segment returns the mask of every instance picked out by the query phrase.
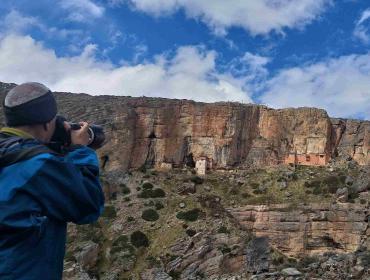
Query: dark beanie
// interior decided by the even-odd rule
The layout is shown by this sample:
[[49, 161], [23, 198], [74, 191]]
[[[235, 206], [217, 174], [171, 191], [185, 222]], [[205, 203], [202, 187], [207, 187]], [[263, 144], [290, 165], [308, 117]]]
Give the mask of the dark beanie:
[[39, 83], [31, 82], [19, 85], [15, 87], [7, 93], [3, 104], [6, 123], [9, 126], [16, 126], [40, 124], [46, 123], [52, 120], [57, 115], [57, 105], [54, 97], [50, 89]]

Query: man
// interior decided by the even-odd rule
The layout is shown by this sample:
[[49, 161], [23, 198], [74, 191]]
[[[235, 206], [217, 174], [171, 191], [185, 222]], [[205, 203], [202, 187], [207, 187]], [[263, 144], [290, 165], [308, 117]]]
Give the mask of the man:
[[[86, 146], [89, 142], [88, 124], [84, 122], [80, 130], [71, 130], [71, 146], [68, 153], [63, 156], [47, 149], [45, 144], [49, 142], [54, 132], [57, 109], [56, 102], [53, 95], [49, 89], [40, 83], [27, 83], [17, 86], [8, 92], [3, 104], [7, 127], [0, 130], [0, 280], [62, 279], [63, 261], [65, 252], [66, 232], [67, 221], [79, 224], [90, 223], [97, 220], [103, 209], [104, 198], [101, 186], [99, 182], [99, 166], [95, 151]], [[23, 152], [23, 158], [19, 156], [23, 151], [33, 151], [32, 155]], [[65, 129], [71, 128], [65, 122]]]

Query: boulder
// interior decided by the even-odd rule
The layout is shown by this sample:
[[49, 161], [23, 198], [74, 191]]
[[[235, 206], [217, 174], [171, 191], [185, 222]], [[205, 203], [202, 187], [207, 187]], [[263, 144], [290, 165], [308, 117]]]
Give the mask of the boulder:
[[288, 276], [300, 276], [303, 274], [295, 268], [286, 268], [281, 271], [283, 275]]
[[348, 202], [348, 198], [349, 194], [348, 188], [344, 187], [346, 188], [339, 188], [336, 193], [337, 198], [338, 202], [344, 203]]
[[193, 194], [196, 193], [196, 187], [195, 183], [191, 182], [184, 182], [177, 190], [178, 194], [183, 195]]
[[99, 245], [93, 242], [89, 242], [83, 246], [81, 251], [76, 255], [76, 258], [78, 262], [83, 268], [87, 270], [91, 268], [96, 267], [95, 266], [97, 262], [99, 251]]

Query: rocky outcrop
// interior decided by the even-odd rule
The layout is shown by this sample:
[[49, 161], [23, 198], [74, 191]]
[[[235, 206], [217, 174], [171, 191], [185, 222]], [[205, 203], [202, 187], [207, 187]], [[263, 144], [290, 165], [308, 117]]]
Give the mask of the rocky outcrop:
[[369, 220], [370, 215], [369, 208], [362, 205], [346, 204], [311, 204], [293, 209], [287, 205], [255, 206], [247, 206], [239, 208], [231, 208], [227, 210], [247, 229], [250, 230], [258, 237], [268, 237], [271, 245], [286, 255], [294, 257], [319, 254], [327, 252], [346, 253], [353, 252], [365, 244], [369, 233]]
[[370, 122], [366, 121], [336, 119], [332, 119], [334, 134], [336, 136], [335, 145], [334, 155], [344, 158], [347, 157], [351, 157], [357, 162], [362, 165], [370, 165]]
[[[334, 119], [330, 119], [324, 110], [308, 108], [274, 110], [261, 105], [232, 103], [201, 103], [185, 100], [172, 100], [159, 98], [104, 96], [91, 96], [84, 94], [56, 93], [60, 112], [73, 121], [84, 120], [104, 125], [110, 140], [106, 146], [98, 152], [109, 159], [105, 166], [107, 170], [138, 168], [143, 167], [183, 166], [187, 164], [195, 164], [199, 159], [206, 160], [208, 167], [219, 169], [226, 169], [254, 165], [273, 165], [285, 163], [288, 156], [294, 154], [315, 156], [320, 155], [329, 158], [352, 158], [360, 164], [369, 164], [370, 122]], [[0, 83], [0, 94], [1, 98], [13, 85]], [[0, 123], [4, 122], [1, 115]]]

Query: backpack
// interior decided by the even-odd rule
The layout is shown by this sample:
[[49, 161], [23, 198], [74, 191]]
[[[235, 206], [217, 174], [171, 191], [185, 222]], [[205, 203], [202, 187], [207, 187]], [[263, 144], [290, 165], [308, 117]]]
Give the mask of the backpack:
[[57, 153], [46, 146], [41, 144], [29, 147], [26, 147], [12, 151], [8, 150], [15, 146], [30, 141], [29, 139], [25, 139], [17, 136], [13, 136], [5, 133], [0, 133], [0, 169], [10, 165], [23, 161], [27, 160], [37, 155], [46, 153], [57, 154]]

